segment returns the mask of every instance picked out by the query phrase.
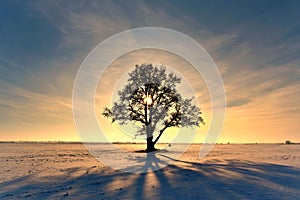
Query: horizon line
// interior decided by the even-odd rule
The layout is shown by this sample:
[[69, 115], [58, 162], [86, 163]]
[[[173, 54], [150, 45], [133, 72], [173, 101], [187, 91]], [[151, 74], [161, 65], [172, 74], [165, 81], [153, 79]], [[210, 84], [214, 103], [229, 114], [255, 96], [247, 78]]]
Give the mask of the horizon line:
[[[60, 140], [54, 141], [50, 140], [48, 141], [44, 140], [38, 141], [22, 140], [16, 141], [13, 140], [9, 141], [0, 141], [0, 143], [36, 143], [63, 144], [148, 144], [145, 142], [95, 142], [89, 141], [91, 142], [73, 141], [58, 141]], [[226, 142], [208, 143], [203, 143], [199, 142], [191, 143], [175, 143], [161, 142], [156, 143], [159, 144], [286, 144], [286, 142]], [[300, 142], [291, 142], [291, 144], [300, 144]]]

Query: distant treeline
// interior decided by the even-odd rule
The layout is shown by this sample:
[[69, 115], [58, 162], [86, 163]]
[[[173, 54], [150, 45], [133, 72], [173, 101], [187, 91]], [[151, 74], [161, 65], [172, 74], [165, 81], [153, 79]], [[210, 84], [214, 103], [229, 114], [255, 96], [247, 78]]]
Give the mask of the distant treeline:
[[[105, 143], [101, 142], [87, 142], [69, 141], [0, 141], [0, 143], [13, 143], [28, 144], [32, 143], [39, 144], [146, 144], [146, 142], [109, 142]], [[284, 143], [228, 143], [216, 143], [216, 145], [276, 145], [289, 144], [293, 144], [293, 145], [297, 144], [299, 145], [300, 143], [297, 143], [289, 141], [285, 141]], [[177, 144], [182, 144], [187, 145], [190, 143], [157, 143], [160, 144], [164, 144], [168, 145], [172, 144], [176, 145]], [[202, 143], [191, 143], [193, 144], [200, 145], [204, 143]], [[204, 144], [209, 144], [214, 145], [211, 143], [206, 143]]]
[[30, 143], [49, 144], [49, 143], [52, 144], [50, 143], [57, 144], [82, 144], [82, 142], [65, 141], [64, 141], [0, 141], [0, 143]]

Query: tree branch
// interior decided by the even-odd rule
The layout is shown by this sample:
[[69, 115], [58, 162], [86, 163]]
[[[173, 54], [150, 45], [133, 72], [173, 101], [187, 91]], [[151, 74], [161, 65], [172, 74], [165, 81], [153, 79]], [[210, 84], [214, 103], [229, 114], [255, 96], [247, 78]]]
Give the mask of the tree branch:
[[167, 124], [160, 132], [156, 139], [155, 138], [154, 144], [158, 143], [156, 142], [158, 141], [165, 130], [167, 128], [168, 128]]

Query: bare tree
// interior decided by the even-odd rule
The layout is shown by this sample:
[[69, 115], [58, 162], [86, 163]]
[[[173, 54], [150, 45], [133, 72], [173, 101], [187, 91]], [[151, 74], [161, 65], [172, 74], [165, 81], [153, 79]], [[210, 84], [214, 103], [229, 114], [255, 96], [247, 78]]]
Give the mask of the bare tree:
[[[181, 95], [177, 92], [176, 87], [181, 81], [181, 78], [172, 73], [167, 73], [165, 67], [158, 67], [151, 64], [143, 64], [139, 65], [136, 65], [134, 70], [129, 73], [129, 78], [126, 84], [122, 90], [118, 91], [119, 101], [114, 103], [112, 108], [105, 107], [102, 114], [106, 117], [112, 119], [112, 122], [117, 121], [121, 124], [125, 124], [133, 120], [140, 128], [137, 135], [145, 134], [147, 138], [147, 147], [146, 152], [156, 151], [155, 145], [167, 128], [172, 127], [179, 127], [200, 126], [201, 123], [204, 124], [203, 119], [201, 116], [200, 108], [195, 105], [192, 105], [193, 98], [187, 99], [183, 99]], [[157, 133], [157, 137], [154, 139], [154, 133]]]

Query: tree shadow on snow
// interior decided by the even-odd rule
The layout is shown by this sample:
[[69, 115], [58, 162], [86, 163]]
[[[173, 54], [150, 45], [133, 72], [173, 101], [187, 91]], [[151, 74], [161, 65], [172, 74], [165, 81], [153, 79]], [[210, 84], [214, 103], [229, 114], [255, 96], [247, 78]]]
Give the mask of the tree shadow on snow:
[[[143, 171], [151, 171], [146, 173], [126, 173], [114, 170], [107, 167], [97, 167], [93, 170], [87, 170], [79, 176], [72, 175], [81, 170], [86, 170], [81, 168], [72, 168], [64, 171], [62, 175], [56, 176], [48, 176], [37, 179], [34, 174], [21, 177], [5, 182], [0, 183], [0, 199], [46, 199], [140, 199], [200, 199], [297, 199], [300, 195], [299, 187], [300, 183], [300, 169], [298, 168], [274, 164], [258, 163], [246, 161], [234, 160], [210, 160], [203, 163], [182, 161], [172, 159], [176, 162], [163, 169], [158, 169], [160, 164], [165, 164], [163, 158], [173, 160], [161, 152], [159, 157], [156, 153], [151, 153], [144, 159], [139, 161], [145, 163]], [[151, 172], [153, 168], [158, 170]]]

